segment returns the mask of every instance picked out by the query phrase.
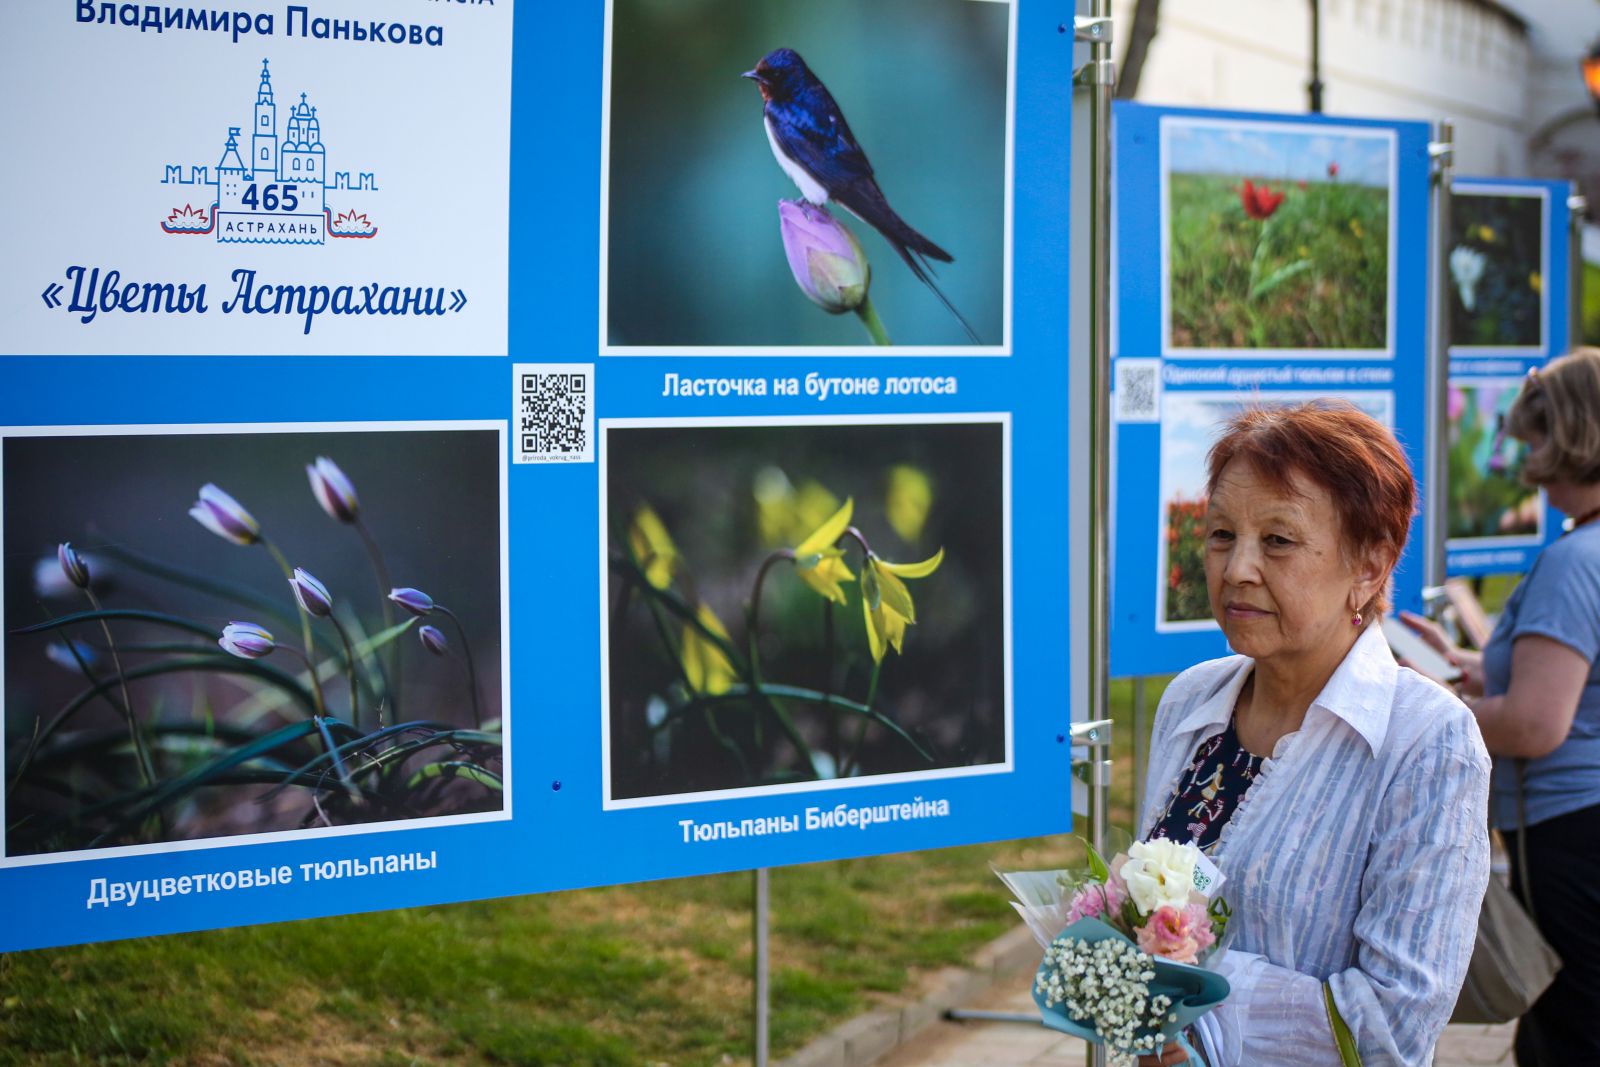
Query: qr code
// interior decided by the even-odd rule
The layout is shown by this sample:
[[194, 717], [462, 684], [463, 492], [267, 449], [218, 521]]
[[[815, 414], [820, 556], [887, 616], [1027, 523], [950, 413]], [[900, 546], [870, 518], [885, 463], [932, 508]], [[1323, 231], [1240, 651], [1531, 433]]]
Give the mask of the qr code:
[[1117, 422], [1156, 422], [1160, 421], [1161, 397], [1161, 361], [1157, 359], [1118, 359], [1115, 365], [1114, 383], [1115, 417]]
[[515, 392], [516, 462], [593, 462], [593, 416], [594, 368], [592, 364], [518, 364], [514, 366]]

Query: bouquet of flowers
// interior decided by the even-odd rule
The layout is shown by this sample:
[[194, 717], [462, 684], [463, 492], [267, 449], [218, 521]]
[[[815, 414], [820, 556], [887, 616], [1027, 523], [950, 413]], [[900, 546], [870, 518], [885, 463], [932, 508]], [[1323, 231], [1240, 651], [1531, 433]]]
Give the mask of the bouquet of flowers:
[[1218, 892], [1224, 879], [1195, 846], [1159, 839], [1133, 843], [1108, 864], [1091, 846], [1087, 871], [996, 872], [1017, 898], [1013, 904], [1045, 950], [1033, 987], [1045, 1026], [1101, 1044], [1122, 1057], [1159, 1052], [1168, 1041], [1176, 1041], [1192, 1053], [1180, 1032], [1228, 996], [1228, 982], [1213, 969], [1221, 961], [1230, 909]]

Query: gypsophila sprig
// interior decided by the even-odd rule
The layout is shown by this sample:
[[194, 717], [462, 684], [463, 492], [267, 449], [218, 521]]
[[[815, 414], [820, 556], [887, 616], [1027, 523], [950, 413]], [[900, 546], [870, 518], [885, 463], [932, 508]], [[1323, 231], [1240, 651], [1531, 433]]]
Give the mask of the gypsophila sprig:
[[1045, 995], [1047, 1006], [1061, 1005], [1070, 1017], [1093, 1020], [1095, 1031], [1108, 1048], [1131, 1054], [1155, 1053], [1166, 1043], [1159, 1029], [1169, 1021], [1172, 998], [1163, 994], [1152, 994], [1149, 983], [1155, 980], [1154, 958], [1119, 938], [1108, 938], [1094, 943], [1075, 937], [1059, 937], [1047, 948], [1034, 990]]

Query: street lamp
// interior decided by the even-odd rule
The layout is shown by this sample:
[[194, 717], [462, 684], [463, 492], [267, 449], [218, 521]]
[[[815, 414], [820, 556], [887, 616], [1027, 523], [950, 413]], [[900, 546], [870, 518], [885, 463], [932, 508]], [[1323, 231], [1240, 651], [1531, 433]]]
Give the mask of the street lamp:
[[1600, 109], [1600, 40], [1597, 40], [1588, 53], [1581, 61], [1581, 68], [1586, 87], [1597, 108]]

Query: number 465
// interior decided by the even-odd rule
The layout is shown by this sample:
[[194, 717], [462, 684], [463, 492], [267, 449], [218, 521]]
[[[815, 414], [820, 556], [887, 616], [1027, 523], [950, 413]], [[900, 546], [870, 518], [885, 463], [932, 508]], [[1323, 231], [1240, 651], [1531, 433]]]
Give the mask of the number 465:
[[297, 185], [292, 183], [280, 185], [276, 183], [268, 184], [262, 186], [252, 183], [247, 188], [240, 201], [243, 205], [253, 210], [275, 211], [280, 210], [291, 212], [298, 207]]

